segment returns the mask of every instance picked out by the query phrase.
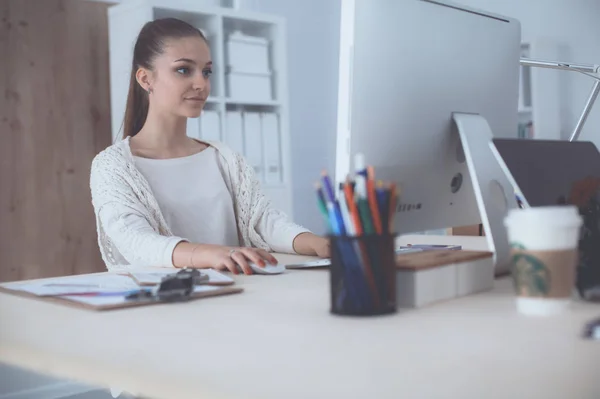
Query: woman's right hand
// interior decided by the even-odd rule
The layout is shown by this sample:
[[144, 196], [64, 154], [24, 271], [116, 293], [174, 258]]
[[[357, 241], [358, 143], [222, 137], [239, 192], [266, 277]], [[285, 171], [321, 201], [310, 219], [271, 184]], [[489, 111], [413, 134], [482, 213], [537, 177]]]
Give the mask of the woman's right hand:
[[220, 270], [228, 270], [235, 274], [240, 274], [237, 265], [240, 266], [244, 274], [249, 275], [254, 274], [248, 263], [254, 263], [260, 267], [265, 267], [267, 263], [275, 265], [278, 260], [265, 250], [248, 247], [232, 247], [213, 245], [202, 245], [202, 248], [198, 248], [194, 253], [194, 257], [193, 262], [194, 266], [203, 265]]

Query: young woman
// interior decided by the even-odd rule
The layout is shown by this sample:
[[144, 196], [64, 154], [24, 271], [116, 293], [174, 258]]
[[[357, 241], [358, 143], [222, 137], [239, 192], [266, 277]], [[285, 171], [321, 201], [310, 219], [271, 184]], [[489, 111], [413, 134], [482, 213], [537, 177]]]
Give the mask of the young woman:
[[263, 195], [252, 169], [241, 156], [222, 143], [205, 143], [186, 137], [186, 120], [200, 115], [211, 88], [212, 59], [207, 41], [199, 30], [178, 19], [168, 18], [148, 22], [141, 31], [134, 48], [132, 71], [125, 115], [123, 139], [98, 154], [92, 163], [90, 183], [101, 254], [109, 270], [138, 266], [161, 266], [228, 269], [234, 273], [238, 272], [238, 264], [246, 275], [252, 273], [248, 263], [253, 262], [261, 266], [278, 263], [269, 251], [329, 257], [328, 241], [291, 222], [285, 214], [273, 208]]

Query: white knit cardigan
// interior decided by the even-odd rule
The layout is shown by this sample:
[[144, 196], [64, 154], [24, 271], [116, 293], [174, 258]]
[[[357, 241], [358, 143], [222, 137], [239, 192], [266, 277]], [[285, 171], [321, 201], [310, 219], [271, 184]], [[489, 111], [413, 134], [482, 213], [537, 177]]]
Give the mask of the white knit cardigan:
[[[100, 251], [108, 270], [126, 269], [132, 265], [121, 255], [109, 236], [104, 231], [99, 215], [100, 210], [114, 203], [127, 206], [145, 218], [156, 233], [168, 237], [173, 235], [162, 214], [148, 182], [136, 167], [130, 147], [129, 138], [125, 138], [109, 147], [97, 155], [92, 162], [90, 178], [92, 201], [96, 217], [98, 240]], [[261, 230], [261, 220], [268, 212], [268, 217], [271, 222], [275, 221], [280, 228], [275, 234], [289, 236], [289, 250], [293, 253], [292, 240], [298, 234], [309, 230], [289, 221], [287, 215], [271, 206], [269, 201], [263, 194], [253, 169], [241, 155], [222, 143], [216, 142], [205, 142], [217, 150], [219, 157], [219, 166], [228, 189], [232, 196], [240, 243], [241, 246], [251, 246], [271, 251], [270, 238], [266, 232]], [[139, 251], [152, 251], [154, 248], [139, 248]]]

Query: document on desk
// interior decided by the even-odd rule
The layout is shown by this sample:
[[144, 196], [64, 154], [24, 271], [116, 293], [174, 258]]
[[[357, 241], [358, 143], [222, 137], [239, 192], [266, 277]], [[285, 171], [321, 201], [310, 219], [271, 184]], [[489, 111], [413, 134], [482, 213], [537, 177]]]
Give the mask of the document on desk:
[[[113, 273], [92, 274], [6, 283], [0, 284], [0, 291], [17, 295], [36, 298], [81, 308], [95, 310], [108, 310], [128, 307], [163, 303], [163, 301], [139, 299], [136, 295], [145, 292], [151, 293], [155, 288], [141, 287], [131, 276]], [[196, 299], [214, 296], [240, 293], [244, 290], [239, 287], [231, 286], [227, 284], [208, 285], [208, 284], [195, 285], [190, 299]], [[167, 274], [173, 273], [173, 269], [169, 269], [169, 273], [162, 273], [161, 279]], [[218, 278], [216, 270], [213, 275], [214, 280]], [[220, 279], [222, 283], [226, 279]]]
[[139, 288], [138, 284], [129, 277], [116, 274], [89, 274], [87, 275], [80, 275], [46, 279], [27, 282], [16, 282], [0, 284], [1, 287], [11, 290], [22, 291], [38, 296], [56, 296], [68, 294], [74, 294], [110, 292], [120, 292]]

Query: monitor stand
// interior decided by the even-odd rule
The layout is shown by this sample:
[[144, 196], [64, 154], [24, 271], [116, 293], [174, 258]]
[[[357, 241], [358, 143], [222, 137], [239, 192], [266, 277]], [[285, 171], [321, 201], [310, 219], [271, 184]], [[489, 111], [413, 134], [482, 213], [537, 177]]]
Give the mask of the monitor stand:
[[476, 114], [454, 113], [453, 118], [459, 134], [474, 192], [478, 206], [482, 224], [485, 230], [489, 250], [494, 252], [495, 274], [503, 274], [510, 271], [510, 248], [504, 223], [504, 218], [509, 210], [518, 207], [515, 197], [514, 189], [496, 159], [491, 149], [493, 134], [487, 121], [483, 116]]

